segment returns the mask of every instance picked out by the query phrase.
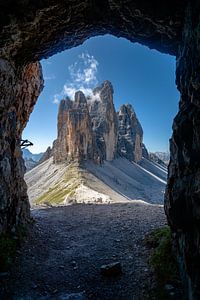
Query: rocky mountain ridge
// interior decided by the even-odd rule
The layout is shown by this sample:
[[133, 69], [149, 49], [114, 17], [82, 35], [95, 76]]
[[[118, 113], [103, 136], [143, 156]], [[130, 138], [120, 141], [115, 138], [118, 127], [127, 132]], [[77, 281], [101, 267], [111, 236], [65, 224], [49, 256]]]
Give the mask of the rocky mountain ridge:
[[23, 158], [26, 159], [31, 159], [36, 162], [38, 162], [40, 160], [44, 153], [43, 152], [37, 153], [33, 153], [27, 149], [24, 149], [22, 150], [23, 154]]
[[39, 153], [35, 154], [30, 151], [27, 149], [23, 149], [22, 152], [23, 152], [23, 156], [24, 162], [26, 169], [26, 171], [28, 171], [35, 167], [37, 164], [41, 162], [41, 158], [43, 157], [44, 153]]
[[105, 161], [111, 161], [116, 158], [122, 157], [128, 159], [129, 161], [139, 163], [143, 157], [149, 160], [164, 166], [167, 164], [154, 153], [148, 153], [148, 151], [143, 143], [143, 129], [131, 104], [123, 104], [120, 108], [118, 112], [116, 112], [113, 101], [113, 97], [114, 91], [112, 85], [109, 81], [104, 81], [102, 84], [94, 89], [92, 95], [86, 97], [82, 91], [77, 91], [73, 100], [68, 98], [61, 100], [58, 111], [57, 138], [53, 143], [52, 148], [48, 147], [45, 153], [41, 153], [37, 155], [32, 155], [30, 151], [25, 149], [23, 154], [27, 171], [52, 157], [54, 163], [70, 162], [76, 160], [80, 162], [91, 160], [98, 164], [102, 164]]
[[53, 148], [49, 147], [40, 160], [38, 165], [32, 170], [26, 173], [25, 179], [27, 183], [29, 199], [32, 205], [67, 205], [75, 203], [95, 203], [95, 204], [137, 200], [138, 201], [146, 201], [150, 203], [162, 203], [167, 173], [166, 168], [161, 168], [148, 160], [149, 156], [148, 152], [143, 142], [143, 131], [140, 123], [133, 108], [130, 104], [125, 104], [121, 106], [118, 112], [116, 112], [113, 101], [113, 87], [109, 81], [105, 81], [103, 84], [93, 90], [93, 94], [87, 98], [82, 91], [77, 91], [73, 100], [68, 98], [61, 100], [58, 113], [57, 139], [53, 143]]
[[153, 159], [159, 163], [159, 161], [160, 161], [166, 165], [170, 164], [169, 163], [170, 158], [170, 154], [169, 152], [165, 152], [157, 151], [153, 153], [151, 151], [149, 154], [150, 158]]
[[43, 161], [53, 155], [53, 163], [60, 163], [66, 161], [71, 161], [75, 159], [81, 162], [87, 160], [92, 160], [100, 165], [103, 161], [111, 161], [115, 158], [120, 157], [124, 157], [137, 163], [142, 159], [143, 135], [143, 131], [140, 123], [133, 108], [130, 104], [125, 104], [120, 107], [119, 112], [116, 112], [113, 101], [113, 89], [112, 84], [108, 81], [104, 81], [101, 85], [95, 88], [92, 95], [87, 97], [80, 91], [76, 91], [74, 101], [68, 98], [61, 100], [58, 114], [57, 139], [54, 141], [52, 149], [48, 149], [41, 160]]

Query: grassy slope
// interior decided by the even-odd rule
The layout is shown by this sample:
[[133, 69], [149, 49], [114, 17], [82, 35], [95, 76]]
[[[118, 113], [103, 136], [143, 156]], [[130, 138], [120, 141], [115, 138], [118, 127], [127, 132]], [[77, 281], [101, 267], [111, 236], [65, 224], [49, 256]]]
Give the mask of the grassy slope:
[[35, 204], [51, 204], [51, 205], [55, 204], [60, 204], [64, 201], [66, 197], [72, 202], [72, 198], [75, 192], [76, 188], [82, 183], [82, 179], [81, 172], [77, 163], [71, 163], [68, 168], [64, 175], [60, 180], [59, 183], [57, 183], [53, 186], [50, 187], [48, 191], [44, 192], [40, 197], [35, 200]]

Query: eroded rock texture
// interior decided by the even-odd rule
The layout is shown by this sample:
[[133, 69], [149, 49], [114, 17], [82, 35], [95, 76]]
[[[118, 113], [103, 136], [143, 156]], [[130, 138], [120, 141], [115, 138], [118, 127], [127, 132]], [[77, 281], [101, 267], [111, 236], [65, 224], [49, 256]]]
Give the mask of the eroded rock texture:
[[89, 113], [91, 118], [92, 124], [92, 128], [95, 135], [95, 139], [98, 152], [100, 154], [101, 160], [105, 160], [112, 161], [116, 155], [117, 149], [118, 127], [117, 117], [113, 101], [113, 87], [109, 81], [105, 81], [101, 86], [95, 88], [93, 92], [94, 98], [88, 100]]
[[24, 163], [22, 156], [20, 145], [21, 135], [24, 128], [33, 109], [34, 105], [43, 86], [43, 82], [40, 64], [36, 63], [28, 64], [17, 73], [16, 68], [6, 60], [0, 59], [0, 94], [1, 92], [0, 109], [1, 116], [0, 123], [0, 200], [0, 232], [13, 229], [17, 225], [26, 221], [29, 217], [29, 203], [28, 201], [26, 185], [23, 178], [25, 171]]
[[170, 144], [171, 158], [169, 168], [169, 176], [165, 202], [165, 209], [169, 223], [174, 233], [175, 243], [183, 278], [188, 291], [188, 299], [200, 299], [200, 75], [200, 4], [196, 2], [196, 6], [189, 5], [187, 9], [185, 24], [183, 32], [183, 39], [178, 56], [177, 63], [177, 86], [181, 94], [179, 114], [175, 117], [173, 125], [173, 135]]
[[52, 148], [49, 146], [44, 153], [40, 159], [38, 163], [40, 163], [38, 164], [42, 163], [50, 158], [53, 154]]
[[147, 159], [149, 159], [149, 154], [147, 149], [145, 145], [146, 144], [142, 144], [142, 156]]
[[[82, 43], [89, 37], [108, 33], [127, 38], [132, 42], [136, 41], [165, 53], [177, 55], [177, 84], [181, 94], [180, 110], [174, 122], [171, 144], [171, 160], [169, 168], [169, 176], [165, 207], [169, 223], [173, 230], [180, 262], [191, 299], [199, 299], [200, 279], [200, 237], [199, 214], [200, 208], [199, 181], [200, 169], [199, 165], [200, 131], [199, 119], [200, 111], [200, 81], [199, 77], [200, 69], [199, 49], [200, 31], [200, 5], [198, 0], [175, 0], [155, 1], [137, 0], [119, 1], [115, 0], [103, 1], [74, 1], [48, 0], [34, 1], [30, 0], [14, 1], [3, 0], [0, 4], [0, 30], [1, 34], [0, 45], [0, 86], [0, 104], [1, 110], [0, 129], [0, 166], [1, 170], [0, 185], [0, 232], [10, 229], [16, 224], [27, 219], [29, 215], [29, 211], [25, 185], [23, 179], [24, 170], [19, 149], [19, 139], [23, 128], [27, 121], [42, 84], [38, 64], [31, 64], [36, 61]], [[32, 76], [27, 82], [28, 70], [33, 71], [34, 67], [36, 73], [32, 72]], [[23, 88], [23, 84], [30, 85], [27, 93]], [[26, 101], [23, 96], [24, 92], [27, 96]], [[36, 83], [36, 87], [30, 89]]]
[[70, 100], [71, 99], [62, 100], [60, 104], [58, 116], [58, 136], [56, 141], [54, 142], [51, 154], [53, 154], [55, 163], [61, 162], [73, 159], [77, 159], [79, 162], [86, 160], [91, 159], [98, 163], [108, 160], [108, 161], [113, 160], [116, 155], [117, 148], [118, 128], [117, 115], [114, 107], [113, 98], [113, 89], [111, 83], [106, 80], [101, 86], [95, 88], [92, 95], [86, 99], [84, 94], [81, 92], [76, 92], [74, 101]]
[[49, 0], [41, 0], [39, 1], [27, 0], [16, 1], [2, 0], [0, 4], [0, 26], [1, 30], [0, 55], [4, 58], [22, 63], [39, 60], [52, 55], [65, 49], [76, 46], [84, 42], [88, 37], [110, 33], [119, 36], [126, 38], [133, 42], [139, 42], [153, 48], [165, 53], [176, 54], [181, 37], [181, 27], [184, 14], [184, 4], [188, 0], [178, 1], [167, 0], [163, 1], [151, 0], [152, 1], [141, 0], [128, 0], [124, 1], [112, 0], [77, 1]]
[[77, 159], [78, 161], [82, 161], [88, 159], [92, 159], [94, 155], [94, 144], [92, 128], [86, 99], [83, 93], [80, 91], [76, 92], [74, 101], [70, 100], [71, 99], [62, 100], [59, 107], [58, 120], [58, 134], [57, 139], [54, 144], [53, 151], [54, 162], [57, 163], [73, 159]]
[[126, 105], [122, 105], [118, 113], [119, 132], [118, 141], [118, 151], [120, 155], [125, 157], [131, 161], [139, 162], [142, 158], [142, 151], [143, 131], [141, 125], [136, 116], [135, 112], [133, 108], [130, 104]]
[[118, 113], [116, 113], [113, 101], [113, 89], [112, 84], [108, 81], [104, 81], [102, 85], [94, 89], [92, 94], [86, 98], [84, 94], [80, 91], [76, 92], [74, 102], [68, 98], [61, 101], [58, 114], [57, 139], [54, 141], [52, 149], [49, 147], [40, 161], [41, 162], [53, 155], [55, 163], [63, 162], [75, 159], [80, 162], [91, 159], [97, 163], [103, 163], [103, 161], [111, 161], [119, 155], [125, 157], [131, 161], [139, 162], [142, 157], [142, 143], [143, 133], [142, 128], [131, 105], [123, 105]]

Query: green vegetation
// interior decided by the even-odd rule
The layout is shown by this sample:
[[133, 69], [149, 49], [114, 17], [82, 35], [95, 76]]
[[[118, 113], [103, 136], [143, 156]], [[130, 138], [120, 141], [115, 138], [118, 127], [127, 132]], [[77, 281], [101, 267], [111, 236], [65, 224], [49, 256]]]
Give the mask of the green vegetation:
[[73, 197], [77, 188], [81, 184], [82, 180], [81, 172], [77, 164], [73, 163], [69, 165], [69, 166], [61, 181], [50, 188], [38, 198], [36, 199], [35, 203], [38, 204], [43, 204], [56, 205], [60, 204], [64, 201], [66, 197], [69, 199], [69, 203], [73, 203], [74, 202]]
[[0, 237], [0, 272], [4, 272], [7, 271], [7, 270], [11, 264], [16, 251], [16, 240], [11, 237], [12, 236], [6, 235], [4, 235]]
[[177, 263], [173, 254], [172, 247], [171, 232], [169, 227], [165, 227], [156, 230], [152, 233], [151, 238], [154, 243], [155, 247], [150, 260], [150, 264], [154, 267], [155, 271], [160, 282], [172, 281], [176, 279], [177, 279]]
[[180, 280], [178, 270], [177, 262], [173, 253], [172, 241], [170, 228], [167, 225], [166, 227], [160, 228], [155, 230], [149, 235], [145, 239], [146, 243], [151, 249], [152, 253], [149, 261], [155, 272], [156, 277], [157, 281], [157, 285], [155, 289], [152, 290], [150, 294], [148, 299], [160, 299], [164, 300], [171, 299], [165, 288], [166, 284], [171, 284], [174, 286], [180, 286]]
[[7, 234], [9, 233], [0, 236], [0, 272], [6, 272], [9, 268], [14, 259], [16, 252], [17, 248], [23, 240], [27, 233], [27, 230], [25, 226], [21, 225], [19, 225], [16, 230], [15, 234]]

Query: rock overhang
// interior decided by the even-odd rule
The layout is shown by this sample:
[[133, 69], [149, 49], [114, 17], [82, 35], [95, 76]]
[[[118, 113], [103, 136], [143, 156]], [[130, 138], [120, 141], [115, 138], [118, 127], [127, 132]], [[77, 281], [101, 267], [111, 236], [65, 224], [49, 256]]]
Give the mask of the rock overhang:
[[23, 1], [1, 1], [0, 8], [0, 26], [1, 30], [0, 55], [5, 58], [11, 58], [19, 64], [40, 60], [51, 56], [59, 52], [76, 46], [83, 43], [87, 39], [93, 36], [108, 34], [126, 38], [132, 42], [138, 42], [161, 52], [176, 55], [181, 39], [182, 24], [184, 17], [184, 1], [159, 1], [154, 0], [150, 2], [145, 0], [127, 1], [104, 0], [88, 1], [81, 2], [73, 1], [64, 2], [60, 0], [47, 0], [35, 1], [31, 0]]

